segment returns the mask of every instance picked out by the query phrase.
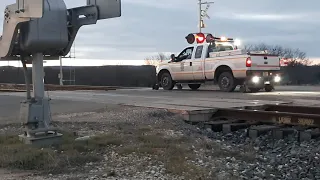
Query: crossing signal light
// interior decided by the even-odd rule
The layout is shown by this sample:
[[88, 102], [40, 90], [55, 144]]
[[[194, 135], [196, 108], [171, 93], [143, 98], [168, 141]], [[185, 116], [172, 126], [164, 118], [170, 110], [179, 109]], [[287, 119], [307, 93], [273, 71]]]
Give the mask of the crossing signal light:
[[190, 44], [194, 44], [196, 42], [197, 44], [201, 44], [205, 42], [208, 43], [212, 43], [216, 41], [221, 42], [234, 42], [234, 39], [232, 38], [228, 38], [223, 36], [221, 37], [215, 37], [210, 33], [190, 33], [185, 37], [188, 43]]
[[[196, 34], [191, 33], [189, 34], [185, 37], [187, 41], [189, 44], [193, 44], [194, 42], [198, 42], [196, 43], [201, 44], [205, 42], [206, 40], [208, 43], [208, 36], [204, 36], [206, 35], [203, 33], [194, 33]], [[211, 36], [213, 37], [212, 34]]]
[[198, 44], [199, 44], [203, 43], [206, 39], [204, 34], [202, 33], [197, 33], [196, 36], [196, 40]]
[[209, 43], [210, 43], [215, 41], [215, 37], [211, 34], [207, 34], [206, 38], [206, 42]]
[[186, 39], [189, 44], [193, 44], [195, 42], [195, 38], [194, 34], [191, 34], [191, 33], [187, 35], [186, 38]]
[[199, 44], [201, 44], [205, 42], [209, 43], [214, 42], [217, 38], [213, 36], [213, 35], [209, 33], [210, 34], [198, 33], [191, 33], [189, 34], [185, 37], [188, 43], [191, 44], [195, 43], [196, 41]]

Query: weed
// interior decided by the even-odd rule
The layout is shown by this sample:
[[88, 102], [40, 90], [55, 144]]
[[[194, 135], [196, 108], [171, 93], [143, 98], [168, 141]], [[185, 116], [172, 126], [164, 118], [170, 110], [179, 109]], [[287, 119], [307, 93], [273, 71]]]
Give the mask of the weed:
[[47, 172], [58, 172], [65, 171], [69, 167], [79, 166], [80, 167], [89, 162], [94, 162], [98, 161], [103, 158], [98, 156], [96, 152], [105, 151], [108, 146], [113, 145], [120, 145], [122, 142], [120, 138], [113, 135], [100, 135], [85, 141], [75, 141], [75, 136], [71, 134], [64, 132], [63, 141], [61, 145], [50, 148], [39, 148], [24, 144], [19, 141], [18, 136], [0, 136], [0, 167], [3, 168], [15, 169], [30, 170], [35, 170]]

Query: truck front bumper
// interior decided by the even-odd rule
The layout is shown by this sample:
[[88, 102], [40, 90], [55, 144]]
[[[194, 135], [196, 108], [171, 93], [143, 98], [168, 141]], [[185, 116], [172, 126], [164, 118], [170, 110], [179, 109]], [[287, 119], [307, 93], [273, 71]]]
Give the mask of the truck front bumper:
[[279, 84], [280, 84], [282, 78], [281, 77], [281, 73], [278, 71], [273, 71], [255, 70], [248, 70], [246, 74], [247, 76], [246, 81], [246, 85], [250, 88], [263, 88], [267, 85], [269, 85], [273, 86]]

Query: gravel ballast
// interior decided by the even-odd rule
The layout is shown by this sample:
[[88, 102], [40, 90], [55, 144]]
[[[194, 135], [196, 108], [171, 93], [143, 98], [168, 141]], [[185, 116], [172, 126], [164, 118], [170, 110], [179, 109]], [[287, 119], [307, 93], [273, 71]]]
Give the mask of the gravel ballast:
[[207, 132], [206, 135], [227, 148], [232, 151], [244, 152], [252, 151], [252, 154], [255, 154], [255, 158], [250, 162], [237, 159], [233, 157], [228, 157], [224, 160], [225, 164], [225, 169], [231, 168], [232, 171], [228, 171], [243, 179], [298, 179], [320, 179], [320, 143], [319, 139], [314, 139], [308, 142], [298, 142], [298, 133], [284, 139], [278, 140], [272, 139], [271, 133], [260, 137], [254, 140], [247, 137], [247, 128], [227, 135], [220, 133]]
[[[71, 172], [65, 173], [42, 174], [37, 171], [22, 171], [23, 176], [18, 176], [19, 173], [11, 174], [0, 172], [10, 179], [51, 180], [57, 179], [61, 180], [82, 179], [103, 179], [107, 180], [118, 179], [135, 179], [139, 180], [150, 179], [166, 179], [170, 180], [195, 179], [221, 179], [225, 180], [234, 179], [320, 179], [320, 154], [320, 140], [301, 143], [297, 142], [295, 138], [288, 138], [284, 140], [273, 140], [268, 134], [254, 140], [247, 138], [245, 129], [225, 135], [221, 133], [216, 133], [187, 124], [179, 117], [166, 111], [147, 108], [110, 105], [105, 108], [92, 112], [87, 112], [68, 114], [60, 114], [53, 117], [56, 125], [70, 132], [75, 132], [81, 136], [91, 136], [99, 134], [111, 133], [121, 138], [116, 145], [107, 146], [104, 152], [99, 154], [100, 162], [87, 162], [80, 167], [69, 167]], [[20, 125], [15, 124], [1, 126], [0, 133], [13, 134], [21, 133]]]

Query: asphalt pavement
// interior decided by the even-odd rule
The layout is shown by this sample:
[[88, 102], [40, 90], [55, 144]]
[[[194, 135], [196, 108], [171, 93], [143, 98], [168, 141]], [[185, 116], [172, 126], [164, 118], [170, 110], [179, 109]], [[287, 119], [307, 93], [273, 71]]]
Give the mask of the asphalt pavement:
[[[216, 86], [208, 86], [196, 91], [192, 91], [186, 87], [182, 90], [163, 91], [162, 89], [158, 90], [153, 90], [150, 88], [145, 88], [123, 89], [108, 91], [54, 91], [46, 93], [52, 99], [50, 107], [53, 115], [65, 113], [86, 112], [91, 112], [106, 107], [107, 104], [120, 104], [150, 107], [176, 109], [188, 110], [207, 109], [218, 107], [223, 108], [267, 104], [286, 103], [290, 103], [302, 105], [320, 106], [320, 86], [278, 86], [274, 92], [243, 93], [236, 91], [237, 92], [227, 93], [218, 91]], [[0, 111], [1, 115], [0, 120], [2, 122], [8, 122], [19, 121], [19, 113], [20, 101], [24, 100], [25, 96], [25, 93], [17, 92], [2, 92], [0, 95]]]

